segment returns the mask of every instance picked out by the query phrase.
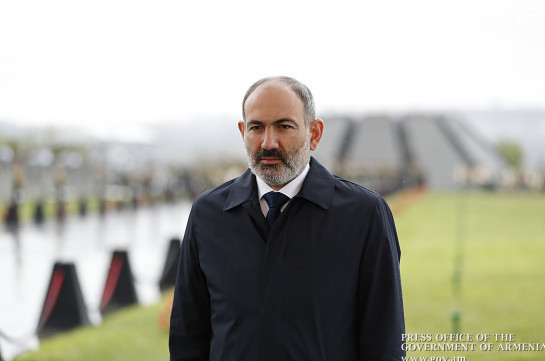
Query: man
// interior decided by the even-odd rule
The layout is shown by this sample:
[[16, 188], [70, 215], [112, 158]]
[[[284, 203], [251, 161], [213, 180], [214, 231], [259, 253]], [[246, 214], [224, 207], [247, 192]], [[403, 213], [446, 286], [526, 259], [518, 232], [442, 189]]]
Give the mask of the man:
[[399, 269], [400, 250], [393, 219], [387, 204], [378, 194], [331, 174], [309, 155], [320, 143], [324, 125], [322, 119], [316, 119], [312, 94], [306, 86], [288, 76], [261, 79], [250, 87], [243, 101], [243, 120], [238, 125], [246, 148], [250, 168], [239, 177], [201, 195], [194, 202], [183, 241], [171, 318], [170, 353], [172, 361], [187, 360], [243, 361], [402, 360], [401, 335], [405, 332]]

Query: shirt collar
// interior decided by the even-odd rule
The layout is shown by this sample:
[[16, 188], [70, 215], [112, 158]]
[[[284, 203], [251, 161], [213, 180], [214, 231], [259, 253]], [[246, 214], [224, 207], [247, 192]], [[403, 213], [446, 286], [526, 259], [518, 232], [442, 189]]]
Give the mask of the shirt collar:
[[[282, 193], [291, 199], [298, 194], [310, 169], [310, 165], [308, 163], [301, 173], [295, 178], [278, 191]], [[258, 189], [258, 199], [262, 198], [264, 194], [268, 193], [275, 190], [267, 184], [258, 176], [256, 176], [256, 181]]]
[[[297, 196], [308, 200], [316, 204], [324, 209], [328, 209], [333, 197], [335, 186], [335, 177], [330, 173], [315, 159], [311, 156], [310, 165], [310, 169]], [[248, 201], [253, 197], [257, 202], [257, 184], [255, 175], [248, 168], [242, 175], [234, 180], [230, 187], [229, 193], [223, 210], [227, 211]]]

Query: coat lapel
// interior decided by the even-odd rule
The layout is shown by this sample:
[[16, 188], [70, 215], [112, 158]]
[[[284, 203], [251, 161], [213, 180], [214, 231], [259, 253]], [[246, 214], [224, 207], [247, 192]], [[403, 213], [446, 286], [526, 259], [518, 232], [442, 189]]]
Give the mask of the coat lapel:
[[244, 173], [233, 182], [232, 186], [223, 210], [228, 211], [239, 206], [243, 207], [250, 217], [253, 224], [263, 238], [264, 242], [266, 240], [269, 232], [269, 226], [261, 210], [257, 196], [257, 186], [255, 176], [248, 168]]

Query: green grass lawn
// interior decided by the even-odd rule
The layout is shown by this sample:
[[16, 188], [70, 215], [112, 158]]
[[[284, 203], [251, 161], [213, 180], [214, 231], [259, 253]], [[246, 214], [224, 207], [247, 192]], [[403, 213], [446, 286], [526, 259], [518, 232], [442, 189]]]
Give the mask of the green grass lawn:
[[[402, 274], [407, 333], [441, 334], [453, 332], [452, 313], [457, 310], [461, 316], [458, 331], [472, 335], [502, 333], [515, 334], [516, 343], [545, 343], [545, 214], [545, 194], [504, 194], [467, 192], [456, 194], [429, 194], [402, 209], [395, 217], [402, 250], [401, 270]], [[107, 316], [101, 326], [82, 328], [42, 342], [39, 351], [19, 357], [17, 361], [110, 360], [168, 360], [168, 334], [160, 328], [157, 319], [165, 304], [161, 303], [151, 307], [135, 307]], [[408, 356], [465, 356], [467, 361], [508, 360], [545, 360], [545, 352], [503, 352], [492, 351], [455, 352], [409, 352]], [[461, 279], [459, 291], [454, 292], [453, 273], [459, 266]]]
[[105, 317], [101, 325], [97, 327], [89, 326], [76, 329], [42, 341], [38, 351], [22, 355], [15, 360], [38, 361], [103, 361], [112, 360], [123, 361], [146, 360], [169, 360], [168, 345], [168, 332], [159, 328], [158, 316], [164, 308], [164, 303], [160, 302], [152, 306], [145, 307], [135, 306], [118, 311]]
[[[407, 333], [439, 334], [453, 332], [452, 313], [459, 310], [461, 317], [459, 331], [475, 335], [501, 333], [515, 334], [515, 342], [545, 343], [545, 210], [545, 194], [501, 194], [468, 192], [459, 194], [433, 194], [399, 214], [396, 219], [402, 250], [401, 264]], [[425, 352], [410, 352], [410, 356], [466, 356], [467, 360], [545, 360], [545, 352], [503, 352], [499, 351], [449, 352], [440, 353], [429, 351]], [[453, 277], [456, 264], [461, 265], [461, 281], [459, 291], [455, 292]]]

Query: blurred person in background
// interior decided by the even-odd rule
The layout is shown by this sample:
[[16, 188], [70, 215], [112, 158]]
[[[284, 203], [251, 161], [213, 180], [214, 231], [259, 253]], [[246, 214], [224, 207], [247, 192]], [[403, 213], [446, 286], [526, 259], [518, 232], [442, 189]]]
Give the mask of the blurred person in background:
[[12, 171], [12, 183], [13, 185], [11, 198], [9, 206], [5, 216], [6, 220], [6, 224], [10, 227], [17, 227], [19, 224], [19, 207], [22, 203], [24, 199], [24, 191], [25, 177], [23, 167], [18, 160], [13, 164]]
[[310, 154], [319, 144], [324, 128], [323, 120], [315, 118], [314, 102], [311, 92], [305, 85], [290, 77], [272, 77], [259, 80], [249, 88], [243, 100], [243, 121], [237, 123], [247, 152], [249, 167], [242, 175], [199, 196], [194, 202], [183, 240], [170, 325], [170, 356], [172, 361], [189, 360], [244, 361], [277, 360], [400, 360], [402, 356], [401, 336], [405, 331], [399, 268], [400, 249], [392, 214], [384, 199], [376, 193], [330, 173]]

